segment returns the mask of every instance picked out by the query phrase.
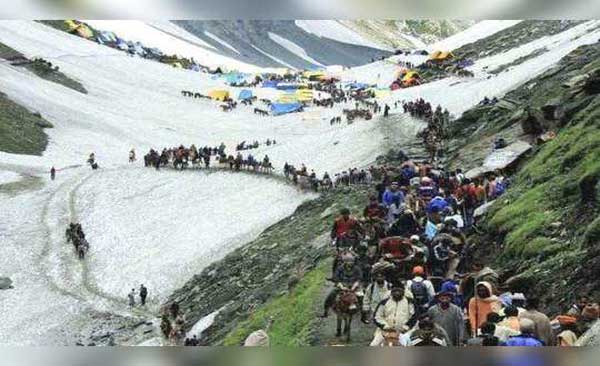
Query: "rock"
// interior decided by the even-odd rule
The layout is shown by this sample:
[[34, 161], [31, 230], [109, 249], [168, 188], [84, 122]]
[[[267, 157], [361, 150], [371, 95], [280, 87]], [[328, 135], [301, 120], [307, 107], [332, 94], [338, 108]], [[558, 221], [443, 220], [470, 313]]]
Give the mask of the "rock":
[[589, 75], [589, 76], [585, 81], [583, 85], [583, 89], [587, 95], [594, 95], [600, 93], [600, 69], [597, 69]]
[[588, 77], [588, 76], [584, 74], [585, 75], [578, 75], [573, 77], [567, 81], [562, 84], [563, 87], [568, 88], [573, 88], [579, 86], [581, 86], [585, 82]]
[[0, 277], [0, 290], [12, 289], [13, 288], [12, 284], [12, 280], [8, 277]]
[[551, 227], [556, 228], [560, 228], [562, 225], [563, 224], [559, 221], [555, 222], [554, 222], [550, 224]]
[[520, 123], [524, 133], [530, 135], [538, 135], [544, 133], [544, 119], [543, 115], [540, 111], [534, 110], [527, 108], [524, 114], [521, 118]]

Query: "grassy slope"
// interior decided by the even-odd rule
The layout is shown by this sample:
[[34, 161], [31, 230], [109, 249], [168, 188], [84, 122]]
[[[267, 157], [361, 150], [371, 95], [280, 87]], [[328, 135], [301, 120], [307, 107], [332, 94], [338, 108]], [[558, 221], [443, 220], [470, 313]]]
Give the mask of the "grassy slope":
[[464, 58], [471, 58], [476, 59], [500, 53], [512, 48], [518, 47], [535, 39], [556, 34], [565, 30], [582, 22], [582, 21], [541, 20], [525, 20], [510, 27], [485, 38], [463, 46], [453, 52], [457, 57]]
[[[329, 232], [333, 219], [341, 207], [350, 207], [355, 213], [365, 203], [368, 192], [365, 187], [351, 187], [347, 189], [339, 189], [325, 193], [317, 199], [304, 203], [289, 217], [284, 219], [265, 230], [257, 239], [228, 255], [222, 260], [212, 264], [195, 276], [169, 298], [169, 303], [176, 300], [186, 315], [186, 328], [190, 328], [197, 321], [215, 310], [227, 305], [217, 316], [214, 324], [203, 333], [206, 342], [212, 345], [222, 343], [225, 338], [234, 343], [250, 332], [264, 327], [261, 316], [253, 323], [243, 323], [253, 314], [287, 314], [293, 303], [307, 301], [317, 288], [312, 286], [319, 282], [318, 290], [322, 289], [323, 283], [321, 269], [316, 270], [330, 255], [326, 239], [321, 237]], [[309, 322], [315, 317], [305, 313], [293, 323], [294, 329], [310, 329]], [[305, 279], [306, 291], [301, 284], [290, 296], [287, 291], [287, 285], [291, 278]], [[291, 342], [291, 338], [284, 337], [279, 339], [280, 344]], [[296, 342], [307, 342], [304, 338]], [[230, 333], [239, 335], [227, 337]], [[293, 319], [283, 319], [291, 323]]]
[[308, 273], [291, 292], [272, 300], [255, 312], [249, 318], [238, 325], [223, 341], [223, 345], [240, 345], [250, 333], [265, 327], [269, 319], [275, 320], [269, 331], [271, 346], [306, 346], [311, 345], [312, 335], [317, 320], [314, 310], [326, 277], [330, 270], [330, 264], [324, 260], [318, 267]]
[[40, 155], [45, 150], [48, 140], [43, 128], [53, 127], [50, 123], [37, 114], [32, 113], [23, 107], [9, 99], [4, 94], [0, 93], [0, 151], [19, 154], [25, 154]]
[[[36, 75], [41, 78], [64, 86], [85, 94], [88, 93], [83, 84], [73, 79], [60, 71], [55, 71], [50, 69], [41, 63], [31, 62], [20, 66], [32, 72]], [[24, 57], [21, 53], [4, 44], [0, 43], [0, 58], [7, 59], [15, 57]]]
[[561, 306], [572, 300], [578, 291], [596, 292], [600, 289], [592, 274], [600, 265], [596, 258], [600, 227], [599, 208], [597, 204], [582, 205], [579, 182], [590, 177], [600, 178], [600, 97], [579, 92], [577, 88], [565, 88], [562, 84], [580, 76], [600, 70], [600, 43], [579, 48], [567, 56], [554, 68], [507, 95], [517, 106], [514, 110], [490, 108], [477, 112], [471, 111], [456, 124], [454, 137], [458, 138], [460, 129], [466, 131], [476, 128], [470, 139], [461, 140], [460, 149], [453, 157], [460, 161], [475, 151], [479, 141], [501, 135], [522, 133], [518, 122], [519, 109], [527, 105], [537, 109], [545, 104], [558, 102], [566, 111], [562, 120], [545, 122], [547, 128], [557, 130], [557, 139], [536, 148], [533, 157], [525, 163], [514, 178], [514, 186], [493, 207], [483, 224], [484, 234], [478, 239], [481, 251], [494, 258], [496, 266], [504, 271], [505, 277], [519, 275], [514, 284], [521, 290], [535, 293], [545, 299], [550, 309], [558, 311]]

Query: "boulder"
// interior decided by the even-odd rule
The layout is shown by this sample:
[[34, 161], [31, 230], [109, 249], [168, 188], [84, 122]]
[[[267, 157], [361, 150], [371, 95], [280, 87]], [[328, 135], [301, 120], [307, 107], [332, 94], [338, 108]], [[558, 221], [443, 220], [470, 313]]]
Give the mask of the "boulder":
[[0, 277], [0, 290], [12, 289], [13, 288], [11, 279], [7, 277]]
[[522, 129], [525, 134], [532, 135], [541, 135], [544, 131], [544, 117], [541, 111], [534, 110], [527, 108], [525, 112], [521, 118], [520, 122]]
[[600, 92], [600, 69], [597, 69], [589, 75], [583, 84], [583, 89], [586, 94], [591, 95], [599, 94]]

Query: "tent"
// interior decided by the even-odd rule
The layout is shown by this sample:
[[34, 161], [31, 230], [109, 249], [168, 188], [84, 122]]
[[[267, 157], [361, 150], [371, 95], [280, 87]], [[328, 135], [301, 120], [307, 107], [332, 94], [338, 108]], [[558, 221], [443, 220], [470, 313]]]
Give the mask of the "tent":
[[419, 79], [420, 77], [420, 75], [415, 71], [408, 71], [404, 76], [402, 79], [403, 82], [406, 82], [411, 80], [412, 79]]
[[244, 82], [242, 81], [246, 80], [246, 75], [236, 72], [231, 72], [222, 76], [224, 77], [224, 78], [226, 82], [230, 84]]
[[242, 89], [244, 90], [241, 90], [238, 96], [238, 99], [242, 100], [246, 100], [251, 99], [253, 95], [251, 90], [247, 89]]
[[318, 81], [323, 77], [325, 76], [325, 73], [322, 71], [306, 71], [303, 73], [303, 77], [311, 81]]
[[211, 90], [208, 95], [211, 99], [223, 101], [228, 98], [229, 98], [229, 91], [225, 90], [220, 90], [214, 89], [216, 90]]
[[283, 94], [276, 100], [280, 103], [297, 103], [299, 100], [296, 93], [285, 93]]
[[88, 26], [82, 23], [77, 23], [76, 21], [72, 20], [65, 20], [64, 23], [67, 28], [68, 33], [74, 33], [80, 36], [81, 37], [88, 39], [93, 37], [94, 33]]
[[97, 41], [102, 44], [113, 44], [117, 42], [117, 38], [115, 34], [111, 32], [107, 31], [100, 31], [97, 36]]
[[355, 83], [348, 83], [346, 86], [351, 89], [355, 89], [359, 90], [360, 89], [364, 89], [369, 87], [369, 85], [365, 83], [353, 82]]
[[441, 51], [437, 50], [439, 51], [435, 51], [430, 55], [429, 60], [436, 61], [442, 61], [453, 58], [454, 56], [452, 52], [448, 51]]
[[294, 83], [280, 83], [275, 87], [279, 90], [295, 90], [299, 88], [299, 85]]
[[302, 105], [303, 104], [295, 102], [297, 103], [275, 103], [271, 104], [271, 110], [272, 114], [276, 116], [288, 113], [297, 112], [302, 110]]
[[67, 28], [68, 32], [73, 32], [77, 29], [79, 25], [73, 20], [65, 20], [64, 23]]
[[383, 98], [387, 97], [390, 93], [390, 90], [386, 89], [372, 89], [376, 98]]
[[309, 102], [313, 100], [313, 94], [312, 90], [308, 89], [300, 89], [296, 91], [296, 96], [298, 101], [305, 102]]

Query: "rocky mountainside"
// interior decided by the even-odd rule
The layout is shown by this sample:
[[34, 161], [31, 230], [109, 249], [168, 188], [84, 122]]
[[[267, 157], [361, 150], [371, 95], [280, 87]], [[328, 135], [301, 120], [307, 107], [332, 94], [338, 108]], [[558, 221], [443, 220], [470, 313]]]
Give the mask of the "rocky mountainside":
[[419, 20], [351, 20], [339, 21], [344, 25], [367, 38], [389, 47], [394, 48], [423, 48], [427, 45], [451, 36], [473, 25], [477, 21], [469, 20], [440, 20], [423, 19]]
[[261, 20], [240, 20], [236, 21], [222, 20], [179, 20], [174, 23], [213, 46], [222, 54], [250, 64], [266, 67], [279, 67], [312, 68], [319, 66], [340, 64], [347, 66], [355, 66], [367, 63], [373, 58], [389, 55], [391, 51], [397, 48], [424, 48], [426, 44], [448, 37], [472, 25], [474, 21], [430, 20], [380, 21], [372, 20], [341, 21], [329, 20], [325, 21]]
[[[508, 194], [496, 201], [480, 227], [481, 231], [474, 239], [478, 246], [478, 254], [492, 261], [515, 291], [534, 293], [544, 300], [549, 311], [556, 313], [572, 302], [578, 293], [598, 294], [600, 287], [596, 277], [600, 267], [598, 258], [600, 238], [600, 208], [598, 204], [600, 169], [600, 122], [600, 43], [577, 48], [545, 73], [506, 95], [496, 105], [472, 108], [451, 126], [453, 142], [449, 162], [451, 166], [474, 166], [483, 159], [486, 148], [498, 137], [504, 137], [508, 143], [521, 139], [530, 142], [535, 146], [530, 158], [516, 171]], [[546, 137], [556, 133], [556, 139], [538, 138], [542, 134]]]
[[301, 28], [292, 20], [281, 20], [277, 21], [265, 20], [179, 20], [173, 22], [214, 47], [223, 55], [251, 64], [263, 67], [291, 67], [308, 69], [324, 65], [330, 65], [341, 64], [347, 66], [355, 66], [367, 63], [373, 58], [390, 55], [390, 52], [379, 48], [358, 45], [318, 36]]

